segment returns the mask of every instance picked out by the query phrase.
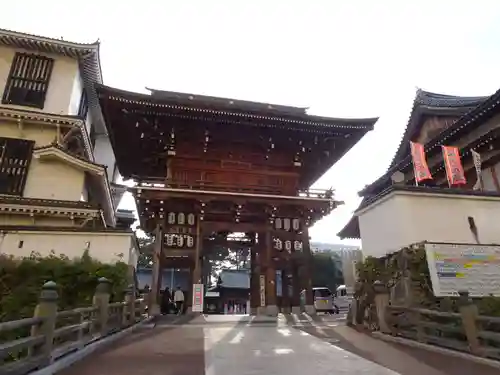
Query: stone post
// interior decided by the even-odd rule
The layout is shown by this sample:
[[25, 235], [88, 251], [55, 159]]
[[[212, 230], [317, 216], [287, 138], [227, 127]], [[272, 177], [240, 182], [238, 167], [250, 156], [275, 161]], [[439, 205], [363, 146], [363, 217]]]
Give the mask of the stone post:
[[459, 309], [461, 316], [463, 329], [468, 341], [469, 347], [470, 352], [475, 355], [481, 355], [482, 352], [478, 336], [477, 320], [478, 314], [477, 306], [475, 306], [469, 297], [469, 293], [466, 291], [459, 291]]
[[129, 284], [125, 292], [125, 302], [126, 304], [123, 310], [122, 325], [125, 326], [135, 324], [136, 320], [135, 319], [135, 302], [134, 285]]
[[375, 303], [380, 331], [384, 333], [389, 333], [391, 332], [386, 319], [386, 309], [389, 304], [389, 291], [385, 284], [378, 280], [374, 282], [373, 286], [375, 293]]
[[32, 326], [31, 332], [31, 336], [45, 335], [45, 340], [39, 351], [31, 354], [36, 355], [40, 355], [44, 357], [47, 365], [51, 362], [51, 353], [53, 348], [54, 334], [56, 322], [57, 307], [58, 299], [57, 284], [52, 281], [48, 281], [42, 286], [42, 290], [39, 298], [39, 302], [35, 309], [34, 317], [43, 318], [43, 322], [39, 325]]
[[108, 331], [109, 307], [111, 285], [110, 281], [104, 277], [98, 278], [98, 283], [93, 299], [93, 305], [98, 308], [97, 316], [98, 314], [98, 319], [97, 319], [100, 332], [102, 336], [106, 335]]

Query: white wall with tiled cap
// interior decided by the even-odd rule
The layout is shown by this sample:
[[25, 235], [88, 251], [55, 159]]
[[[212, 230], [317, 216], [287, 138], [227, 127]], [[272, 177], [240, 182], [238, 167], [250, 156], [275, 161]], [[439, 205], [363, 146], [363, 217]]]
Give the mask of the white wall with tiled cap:
[[474, 235], [470, 231], [468, 218], [472, 217], [478, 230], [480, 242], [486, 244], [500, 244], [500, 232], [498, 228], [498, 219], [500, 215], [500, 197], [475, 196], [462, 194], [443, 194], [408, 191], [394, 191], [358, 212], [363, 252], [364, 256], [382, 257], [389, 253], [397, 251], [406, 246], [423, 241], [459, 243], [475, 243]]

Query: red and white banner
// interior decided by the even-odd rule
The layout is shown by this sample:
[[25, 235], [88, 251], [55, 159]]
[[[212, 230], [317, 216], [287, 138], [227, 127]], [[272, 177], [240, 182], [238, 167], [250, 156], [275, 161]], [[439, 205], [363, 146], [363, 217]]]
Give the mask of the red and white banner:
[[427, 163], [423, 144], [412, 142], [410, 142], [411, 152], [414, 170], [415, 180], [417, 184], [423, 181], [433, 179], [431, 174]]
[[442, 146], [443, 157], [445, 165], [448, 182], [449, 186], [462, 185], [466, 185], [466, 180], [464, 170], [461, 162], [460, 155], [458, 147], [450, 146]]

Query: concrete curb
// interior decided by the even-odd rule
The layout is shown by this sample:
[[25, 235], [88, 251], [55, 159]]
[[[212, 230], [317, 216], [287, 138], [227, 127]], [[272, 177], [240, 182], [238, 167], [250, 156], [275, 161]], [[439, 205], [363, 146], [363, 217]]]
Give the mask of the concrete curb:
[[48, 366], [30, 373], [30, 375], [53, 375], [90, 355], [100, 348], [111, 344], [134, 332], [136, 330], [142, 326], [151, 322], [154, 317], [149, 317], [144, 320], [134, 325], [116, 333], [98, 340], [75, 352], [67, 355]]
[[471, 354], [456, 351], [440, 347], [433, 345], [422, 343], [412, 340], [386, 334], [379, 332], [372, 332], [371, 335], [376, 338], [388, 342], [395, 343], [417, 348], [426, 350], [442, 354], [456, 357], [471, 361], [480, 364], [500, 369], [500, 362], [490, 359], [475, 356]]

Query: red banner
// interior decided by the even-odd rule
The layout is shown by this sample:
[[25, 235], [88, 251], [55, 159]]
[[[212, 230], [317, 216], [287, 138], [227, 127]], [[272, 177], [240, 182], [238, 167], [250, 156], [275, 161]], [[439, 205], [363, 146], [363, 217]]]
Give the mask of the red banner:
[[413, 162], [415, 178], [416, 182], [419, 183], [426, 180], [431, 180], [432, 178], [426, 159], [424, 147], [421, 143], [410, 142], [412, 160]]
[[450, 186], [459, 185], [466, 185], [466, 180], [464, 170], [461, 162], [459, 150], [457, 147], [449, 146], [442, 146], [443, 157], [445, 165], [448, 182]]

